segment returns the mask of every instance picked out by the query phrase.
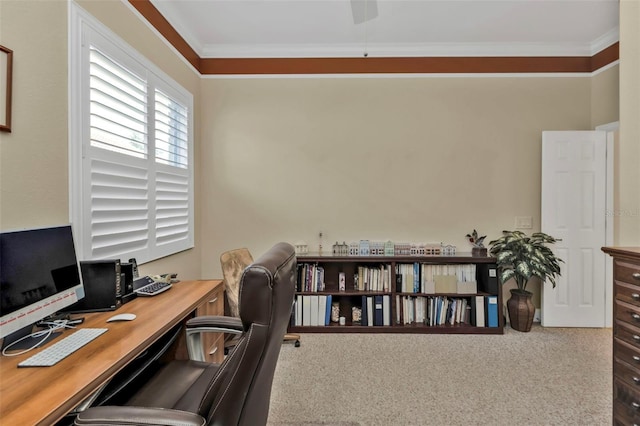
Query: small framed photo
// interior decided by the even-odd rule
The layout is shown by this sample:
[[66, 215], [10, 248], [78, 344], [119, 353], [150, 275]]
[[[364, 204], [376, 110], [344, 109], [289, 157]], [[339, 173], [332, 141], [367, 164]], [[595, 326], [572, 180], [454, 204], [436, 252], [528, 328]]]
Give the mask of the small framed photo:
[[11, 132], [11, 105], [12, 85], [13, 51], [1, 45], [0, 46], [0, 131]]

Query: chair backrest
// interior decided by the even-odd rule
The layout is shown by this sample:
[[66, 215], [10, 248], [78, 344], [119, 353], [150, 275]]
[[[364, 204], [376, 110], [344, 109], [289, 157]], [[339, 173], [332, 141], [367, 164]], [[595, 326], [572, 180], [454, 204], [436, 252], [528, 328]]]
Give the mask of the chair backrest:
[[278, 243], [257, 260], [245, 269], [241, 277], [239, 290], [240, 306], [240, 315], [244, 330], [233, 351], [224, 359], [201, 404], [201, 414], [207, 418], [208, 424], [223, 425], [264, 425], [267, 421], [273, 377], [283, 338], [290, 320], [296, 281], [296, 260], [294, 247], [287, 243]]
[[225, 288], [225, 293], [230, 311], [230, 316], [239, 317], [238, 301], [240, 281], [243, 271], [254, 261], [247, 247], [226, 251], [220, 256], [220, 260], [223, 276]]

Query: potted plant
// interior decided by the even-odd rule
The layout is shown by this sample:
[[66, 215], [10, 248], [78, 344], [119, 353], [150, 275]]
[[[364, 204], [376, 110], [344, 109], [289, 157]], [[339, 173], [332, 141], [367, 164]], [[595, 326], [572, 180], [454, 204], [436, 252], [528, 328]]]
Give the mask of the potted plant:
[[467, 240], [473, 245], [471, 253], [473, 257], [486, 256], [487, 254], [487, 249], [484, 245], [484, 240], [487, 235], [479, 237], [477, 231], [474, 229], [472, 233], [466, 235]]
[[539, 278], [543, 283], [548, 280], [555, 289], [556, 283], [556, 277], [560, 275], [560, 262], [564, 261], [557, 257], [547, 245], [557, 243], [558, 240], [551, 236], [541, 232], [532, 233], [530, 237], [520, 231], [503, 231], [503, 236], [489, 243], [491, 255], [496, 257], [496, 262], [499, 273], [500, 282], [504, 283], [513, 278], [518, 288], [511, 290], [511, 296], [507, 303], [508, 311], [511, 327], [519, 331], [527, 332], [531, 330], [535, 308], [531, 300], [532, 293], [525, 289], [533, 276]]

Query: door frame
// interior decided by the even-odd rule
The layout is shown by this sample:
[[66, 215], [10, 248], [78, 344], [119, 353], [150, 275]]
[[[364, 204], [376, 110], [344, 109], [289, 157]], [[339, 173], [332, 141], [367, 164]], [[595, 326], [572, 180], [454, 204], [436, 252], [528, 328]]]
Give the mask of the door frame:
[[[607, 246], [613, 245], [614, 229], [614, 215], [612, 214], [614, 207], [614, 132], [619, 130], [619, 121], [608, 123], [595, 127], [595, 130], [607, 131], [606, 146], [606, 195], [605, 204], [606, 208], [605, 219], [605, 242]], [[610, 256], [606, 256], [605, 265], [605, 277], [607, 281], [605, 284], [605, 327], [610, 328], [613, 326], [613, 260]]]

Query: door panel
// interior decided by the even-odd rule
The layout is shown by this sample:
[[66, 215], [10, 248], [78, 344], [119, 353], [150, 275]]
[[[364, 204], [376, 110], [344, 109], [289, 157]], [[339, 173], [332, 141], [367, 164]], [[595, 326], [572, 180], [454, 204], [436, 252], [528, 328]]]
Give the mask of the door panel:
[[541, 230], [561, 240], [553, 248], [555, 253], [566, 262], [562, 265], [562, 274], [555, 289], [548, 283], [543, 285], [541, 321], [543, 326], [574, 327], [605, 327], [605, 291], [606, 287], [605, 268], [605, 254], [600, 250], [605, 244], [606, 184], [606, 131], [552, 131], [543, 133], [542, 162], [542, 201]]

